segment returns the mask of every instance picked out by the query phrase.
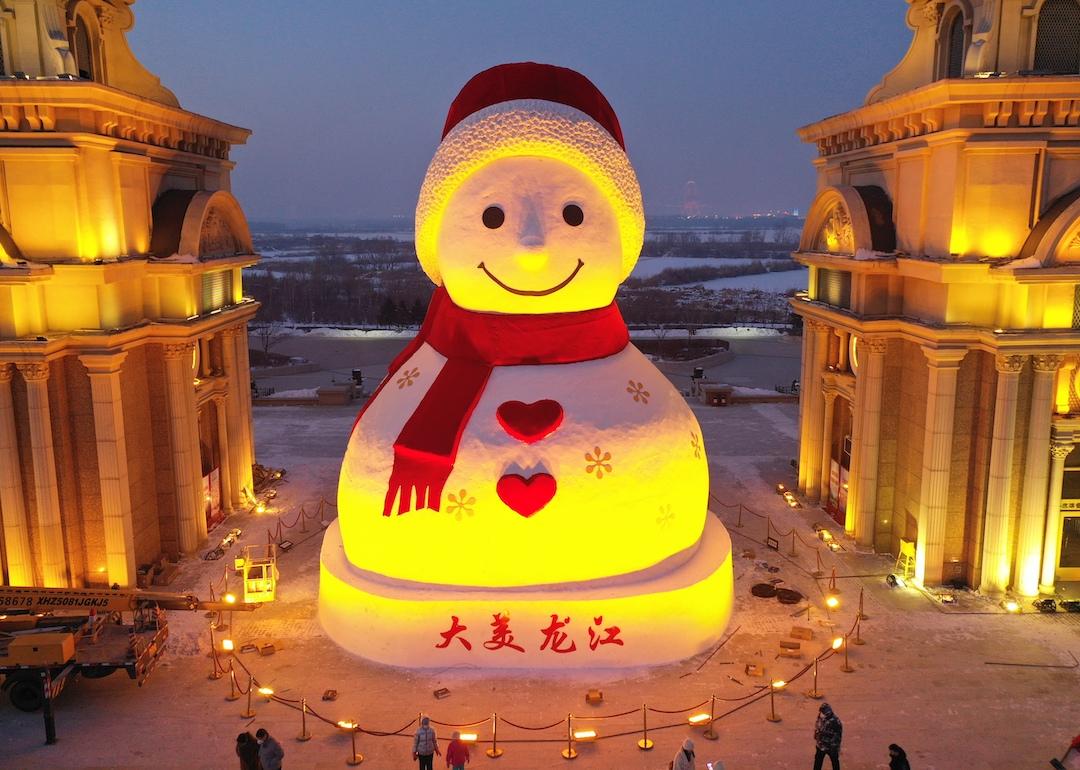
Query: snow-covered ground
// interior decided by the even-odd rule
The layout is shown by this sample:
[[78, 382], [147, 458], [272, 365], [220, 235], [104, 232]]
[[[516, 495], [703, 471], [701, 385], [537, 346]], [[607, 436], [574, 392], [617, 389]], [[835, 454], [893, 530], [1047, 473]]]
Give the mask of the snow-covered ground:
[[700, 285], [708, 289], [718, 290], [725, 289], [757, 289], [763, 291], [782, 293], [792, 290], [807, 289], [808, 268], [803, 267], [798, 269], [715, 279], [692, 285]]
[[[768, 722], [767, 681], [794, 679], [837, 633], [851, 628], [861, 589], [867, 616], [858, 633], [867, 644], [850, 648], [851, 673], [842, 673], [843, 655], [820, 663], [818, 686], [844, 723], [844, 768], [887, 768], [889, 742], [901, 744], [917, 770], [1020, 770], [1045, 767], [1080, 729], [1079, 673], [1072, 655], [1080, 653], [1080, 615], [1006, 615], [990, 601], [968, 594], [954, 607], [940, 606], [913, 589], [889, 589], [882, 578], [892, 567], [891, 556], [857, 553], [832, 520], [814, 506], [792, 511], [773, 490], [776, 482], [793, 483], [789, 461], [796, 453], [797, 407], [786, 403], [720, 408], [694, 405], [709, 455], [714, 509], [730, 530], [735, 549], [736, 607], [728, 641], [714, 653], [660, 669], [536, 676], [503, 674], [468, 668], [404, 671], [373, 665], [344, 653], [324, 636], [316, 616], [320, 528], [285, 532], [297, 545], [281, 557], [279, 597], [250, 615], [237, 613], [230, 634], [237, 642], [275, 638], [281, 646], [274, 655], [240, 654], [243, 664], [284, 699], [308, 698], [312, 709], [332, 720], [353, 719], [371, 733], [356, 736], [367, 768], [409, 769], [413, 721], [421, 710], [441, 723], [481, 722], [472, 767], [530, 770], [563, 767], [566, 714], [599, 732], [600, 741], [578, 745], [577, 768], [662, 770], [687, 736], [698, 747], [699, 770], [705, 761], [724, 760], [726, 770], [781, 770], [811, 767], [813, 722], [820, 701], [808, 698], [811, 674], [806, 672], [775, 696], [778, 723]], [[265, 727], [283, 743], [289, 768], [340, 767], [350, 755], [349, 735], [309, 717], [312, 740], [298, 743], [299, 712], [255, 696], [253, 720], [239, 717], [247, 701], [228, 701], [229, 679], [210, 680], [208, 621], [201, 613], [170, 613], [171, 649], [142, 689], [120, 675], [74, 684], [57, 702], [58, 745], [44, 747], [41, 718], [0, 703], [0, 768], [235, 767], [234, 738], [241, 731]], [[256, 407], [255, 427], [259, 461], [289, 470], [277, 498], [267, 513], [233, 515], [221, 528], [242, 527], [241, 544], [263, 542], [280, 517], [292, 523], [300, 507], [313, 512], [322, 498], [334, 500], [339, 465], [356, 407]], [[226, 562], [187, 559], [172, 590], [193, 590], [205, 596], [210, 582], [220, 583]], [[810, 598], [796, 607], [750, 596], [751, 584], [776, 579]], [[715, 694], [718, 741], [709, 742], [685, 718]], [[524, 731], [500, 722], [498, 738], [505, 755], [494, 761], [484, 756], [493, 712], [521, 726], [555, 725], [546, 730]], [[827, 580], [813, 578], [817, 554], [827, 575], [835, 566], [841, 606], [828, 618], [822, 601]], [[778, 645], [796, 624], [813, 630], [800, 659], [778, 657]], [[828, 525], [847, 551], [815, 551], [814, 522]], [[797, 370], [797, 340], [736, 342], [737, 350], [790, 349]], [[649, 715], [650, 753], [638, 750], [641, 705], [678, 713]], [[583, 694], [593, 688], [603, 691], [603, 704], [586, 705]], [[766, 528], [781, 540], [779, 551], [765, 548]], [[415, 558], [450, 559], [451, 553], [417, 553]], [[335, 701], [320, 700], [327, 687], [339, 691]], [[750, 663], [764, 668], [761, 676], [746, 673]], [[748, 354], [740, 359], [750, 372], [756, 364]], [[450, 697], [435, 699], [434, 690], [446, 687]], [[678, 628], [678, 616], [660, 620]], [[436, 724], [440, 738], [452, 729]]]
[[630, 276], [636, 278], [646, 278], [651, 277], [667, 269], [694, 267], [731, 267], [752, 263], [754, 258], [716, 258], [674, 257], [665, 256], [661, 257], [643, 257], [639, 259]]

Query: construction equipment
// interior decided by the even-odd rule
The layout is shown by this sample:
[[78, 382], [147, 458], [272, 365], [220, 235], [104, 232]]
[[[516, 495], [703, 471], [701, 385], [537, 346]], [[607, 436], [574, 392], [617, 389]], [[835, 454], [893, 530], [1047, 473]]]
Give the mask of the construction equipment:
[[[165, 610], [251, 611], [260, 605], [203, 601], [194, 595], [123, 589], [44, 588], [0, 586], [0, 673], [5, 677], [1, 687], [16, 708], [30, 713], [43, 707], [47, 745], [56, 742], [53, 702], [75, 677], [100, 678], [122, 669], [140, 686], [149, 677], [166, 647], [168, 628]], [[131, 613], [130, 622], [125, 622], [125, 613]]]

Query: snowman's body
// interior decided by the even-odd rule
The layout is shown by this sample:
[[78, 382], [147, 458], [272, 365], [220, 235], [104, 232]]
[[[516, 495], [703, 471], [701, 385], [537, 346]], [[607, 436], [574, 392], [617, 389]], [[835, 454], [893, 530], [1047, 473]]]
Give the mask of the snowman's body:
[[[426, 343], [394, 373], [355, 427], [343, 462], [339, 490], [339, 519], [349, 561], [361, 569], [402, 580], [468, 586], [529, 586], [610, 578], [651, 568], [694, 547], [701, 535], [707, 504], [707, 464], [698, 423], [683, 399], [665, 377], [633, 345], [602, 359], [570, 364], [495, 367], [465, 430], [437, 512], [428, 508], [382, 516], [394, 457], [393, 444], [446, 360]], [[511, 407], [499, 408], [514, 403], [555, 402], [563, 413], [555, 431], [532, 444], [514, 436], [502, 424], [516, 417]], [[520, 483], [498, 488], [499, 479], [510, 474], [529, 479], [539, 473], [552, 476], [554, 492], [542, 508], [530, 514], [517, 497], [547, 494]], [[406, 543], [414, 556], [404, 558], [399, 544]]]
[[630, 343], [612, 298], [637, 259], [645, 230], [641, 196], [613, 111], [593, 84], [573, 71], [530, 63], [498, 66], [473, 78], [451, 106], [442, 142], [428, 169], [417, 207], [417, 258], [438, 288], [419, 337], [398, 360], [353, 429], [341, 469], [337, 519], [326, 531], [321, 555], [320, 618], [329, 636], [345, 648], [379, 662], [412, 667], [463, 665], [526, 668], [629, 666], [681, 660], [717, 643], [733, 606], [731, 547], [725, 528], [707, 512], [708, 466], [700, 430], [688, 405], [665, 377]]

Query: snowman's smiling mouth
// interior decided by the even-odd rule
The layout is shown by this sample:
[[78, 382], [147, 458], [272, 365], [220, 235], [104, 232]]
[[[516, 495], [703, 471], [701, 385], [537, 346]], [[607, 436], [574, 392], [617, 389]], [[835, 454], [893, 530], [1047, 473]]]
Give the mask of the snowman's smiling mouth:
[[547, 289], [539, 290], [532, 290], [518, 289], [510, 286], [505, 283], [488, 270], [483, 262], [479, 263], [478, 268], [484, 272], [491, 280], [501, 288], [516, 295], [525, 296], [544, 296], [552, 294], [566, 287], [576, 276], [585, 264], [582, 260], [578, 259], [576, 266], [567, 278], [556, 285]]

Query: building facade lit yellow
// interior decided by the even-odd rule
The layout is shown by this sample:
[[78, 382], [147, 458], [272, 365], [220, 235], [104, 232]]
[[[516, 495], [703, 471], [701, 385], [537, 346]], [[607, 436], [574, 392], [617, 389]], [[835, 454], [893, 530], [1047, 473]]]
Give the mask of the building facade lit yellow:
[[253, 455], [246, 325], [258, 306], [241, 293], [241, 269], [256, 262], [244, 214], [230, 192], [230, 146], [244, 142], [250, 132], [182, 109], [173, 94], [135, 60], [124, 37], [134, 22], [129, 0], [5, 0], [0, 3], [0, 505], [3, 582], [16, 585], [75, 586], [100, 583], [135, 585], [137, 565], [198, 549], [211, 526], [250, 492]]
[[1080, 3], [1076, 0], [908, 0], [907, 22], [915, 34], [905, 58], [871, 91], [862, 107], [801, 128], [800, 137], [817, 147], [818, 187], [795, 258], [809, 267], [809, 288], [792, 303], [804, 322], [799, 471], [799, 488], [836, 517], [861, 546], [896, 554], [902, 539], [916, 543], [915, 578], [926, 586], [958, 581], [993, 594], [1009, 591], [1025, 596], [1054, 591], [1055, 582], [1080, 579], [1080, 347]]

